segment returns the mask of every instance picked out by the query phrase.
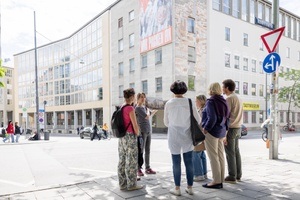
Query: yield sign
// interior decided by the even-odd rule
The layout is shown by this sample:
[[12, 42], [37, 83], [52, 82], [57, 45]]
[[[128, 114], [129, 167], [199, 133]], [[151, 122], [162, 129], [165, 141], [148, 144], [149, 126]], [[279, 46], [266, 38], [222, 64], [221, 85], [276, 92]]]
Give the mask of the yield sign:
[[274, 52], [282, 35], [285, 28], [286, 27], [283, 27], [279, 28], [275, 30], [270, 32], [263, 35], [261, 35], [261, 38], [269, 53]]

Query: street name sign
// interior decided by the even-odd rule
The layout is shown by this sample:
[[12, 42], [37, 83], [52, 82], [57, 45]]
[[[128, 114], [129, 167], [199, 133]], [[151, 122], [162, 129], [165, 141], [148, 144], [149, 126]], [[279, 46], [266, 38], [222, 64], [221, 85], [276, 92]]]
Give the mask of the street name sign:
[[267, 33], [263, 35], [261, 35], [261, 38], [269, 53], [273, 52], [275, 51], [279, 41], [282, 35], [285, 28], [284, 26], [273, 31]]
[[280, 67], [281, 59], [279, 55], [280, 54], [275, 53], [271, 53], [269, 54], [268, 54], [264, 60], [263, 65], [263, 70], [267, 73], [271, 73], [275, 71], [278, 67], [279, 65]]

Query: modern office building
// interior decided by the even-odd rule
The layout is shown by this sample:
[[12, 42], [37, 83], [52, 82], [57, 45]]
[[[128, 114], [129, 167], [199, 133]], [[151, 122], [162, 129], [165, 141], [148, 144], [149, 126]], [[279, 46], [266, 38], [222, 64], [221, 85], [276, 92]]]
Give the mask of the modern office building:
[[[187, 97], [194, 98], [198, 93], [207, 94], [207, 90], [210, 83], [217, 82], [230, 78], [234, 80], [237, 86], [236, 91], [244, 102], [244, 124], [249, 127], [258, 127], [266, 115], [266, 103], [267, 89], [270, 82], [270, 75], [266, 75], [262, 69], [262, 62], [268, 54], [260, 38], [261, 35], [270, 31], [271, 21], [271, 5], [269, 1], [261, 0], [192, 0], [188, 1], [174, 0], [142, 0], [138, 2], [134, 0], [118, 0], [113, 4], [69, 37], [37, 48], [38, 56], [39, 89], [40, 105], [45, 101], [46, 123], [46, 128], [54, 131], [69, 132], [82, 125], [86, 126], [92, 125], [93, 120], [100, 124], [108, 122], [115, 105], [120, 105], [123, 101], [123, 90], [130, 87], [135, 88], [136, 92], [145, 92], [150, 97], [167, 100], [173, 96], [168, 87], [176, 80], [184, 80], [188, 86]], [[16, 115], [17, 120], [23, 117], [22, 108], [26, 107], [28, 118], [23, 118], [30, 126], [34, 126], [35, 98], [34, 77], [34, 49], [14, 55], [18, 81], [15, 88], [18, 92]], [[300, 18], [284, 9], [280, 9], [279, 27], [286, 26], [285, 31], [279, 45], [279, 53], [282, 59], [281, 70], [299, 69], [300, 55]], [[155, 131], [164, 131], [163, 110], [160, 110], [152, 120]], [[283, 125], [286, 121], [287, 106], [279, 103], [280, 121]], [[293, 123], [300, 124], [300, 109], [294, 108], [291, 117]], [[279, 80], [280, 85], [289, 84]]]
[[0, 80], [4, 85], [6, 87], [0, 87], [0, 128], [2, 125], [7, 127], [8, 121], [13, 120], [14, 112], [14, 104], [15, 102], [13, 97], [15, 96], [14, 90], [13, 89], [14, 81], [13, 77], [16, 77], [14, 76], [14, 72], [15, 72], [13, 68], [2, 66], [6, 71], [5, 76], [0, 78]]

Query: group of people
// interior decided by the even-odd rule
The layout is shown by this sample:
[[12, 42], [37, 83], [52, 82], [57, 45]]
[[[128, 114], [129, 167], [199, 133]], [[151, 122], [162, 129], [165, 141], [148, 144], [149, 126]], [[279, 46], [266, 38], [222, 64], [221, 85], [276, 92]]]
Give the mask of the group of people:
[[[198, 95], [196, 98], [196, 106], [193, 106], [193, 113], [190, 112], [188, 99], [183, 96], [187, 91], [187, 87], [185, 83], [181, 81], [176, 81], [171, 85], [170, 90], [174, 93], [174, 97], [166, 103], [164, 111], [164, 123], [168, 128], [168, 144], [172, 155], [173, 169], [175, 188], [171, 189], [169, 193], [179, 196], [181, 195], [180, 184], [181, 186], [181, 154], [183, 154], [183, 159], [186, 170], [187, 187], [185, 190], [188, 194], [193, 195], [193, 191], [192, 187], [194, 181], [202, 181], [208, 178], [207, 176], [206, 155], [204, 150], [206, 150], [210, 161], [212, 176], [212, 181], [201, 186], [208, 188], [219, 189], [223, 188], [223, 182], [235, 183], [241, 180], [242, 173], [241, 166], [241, 158], [239, 148], [238, 140], [240, 136], [240, 129], [242, 121], [242, 104], [235, 92], [235, 81], [228, 79], [223, 81], [222, 86], [217, 82], [210, 85], [208, 91], [210, 98], [206, 99], [206, 95]], [[204, 142], [194, 147], [192, 141], [190, 129], [190, 115], [193, 114], [195, 118], [200, 125], [205, 136]], [[225, 177], [225, 160], [224, 151], [226, 155], [228, 169], [228, 176]]]
[[[217, 82], [210, 85], [208, 91], [210, 97], [208, 99], [203, 94], [196, 96], [195, 102], [192, 106], [192, 113], [190, 112], [188, 98], [183, 97], [188, 89], [184, 81], [176, 81], [169, 87], [175, 96], [165, 104], [164, 111], [164, 123], [168, 128], [168, 145], [172, 157], [173, 175], [175, 186], [169, 193], [179, 196], [181, 195], [181, 162], [182, 156], [185, 165], [187, 184], [186, 193], [193, 195], [193, 182], [208, 180], [208, 171], [205, 150], [206, 150], [210, 163], [212, 174], [212, 181], [201, 186], [206, 188], [221, 189], [224, 182], [235, 183], [241, 180], [242, 174], [241, 159], [238, 140], [240, 137], [243, 110], [241, 101], [235, 93], [235, 82], [230, 79], [222, 81], [222, 86]], [[131, 105], [124, 107], [123, 113], [124, 126], [128, 128], [125, 136], [119, 139], [118, 149], [119, 153], [118, 175], [120, 190], [136, 190], [144, 187], [137, 184], [138, 177], [144, 175], [142, 171], [143, 157], [143, 152], [145, 149], [145, 156], [146, 168], [145, 173], [150, 174], [157, 173], [151, 169], [149, 164], [151, 137], [151, 127], [149, 121], [151, 117], [151, 112], [143, 105], [147, 96], [143, 93], [137, 94], [137, 105], [133, 107], [135, 100], [135, 92], [132, 87], [123, 91], [125, 101], [124, 105]], [[205, 135], [205, 141], [196, 146], [193, 145], [190, 128], [190, 120], [191, 114], [195, 117]], [[228, 174], [225, 178], [225, 158], [224, 153], [226, 156], [228, 170]]]
[[[99, 130], [96, 122], [94, 122], [94, 124], [93, 129], [92, 127], [93, 133], [91, 139], [92, 142], [94, 139], [94, 138], [98, 137], [99, 140], [101, 140], [101, 135], [98, 134], [98, 132]], [[104, 133], [104, 138], [107, 138], [108, 127], [107, 123], [104, 123], [102, 127], [103, 135]]]
[[123, 190], [127, 189], [128, 191], [137, 190], [143, 188], [143, 186], [136, 183], [144, 174], [142, 170], [143, 163], [145, 159], [145, 174], [157, 174], [150, 166], [150, 156], [151, 134], [152, 133], [151, 120], [152, 116], [156, 113], [156, 110], [151, 110], [145, 106], [146, 97], [145, 93], [141, 93], [137, 94], [137, 101], [135, 97], [135, 92], [133, 88], [131, 88], [123, 91], [125, 102], [122, 108], [123, 116], [124, 127], [128, 127], [127, 128], [125, 136], [119, 139], [118, 149], [119, 155], [118, 173], [119, 185], [120, 189]]
[[19, 141], [20, 135], [22, 134], [21, 129], [22, 128], [18, 125], [18, 121], [17, 123], [16, 121], [14, 126], [12, 121], [9, 121], [7, 126], [5, 129], [2, 125], [2, 135], [4, 135], [3, 143], [4, 141], [4, 143], [8, 140], [10, 139], [12, 143], [16, 142], [17, 144]]

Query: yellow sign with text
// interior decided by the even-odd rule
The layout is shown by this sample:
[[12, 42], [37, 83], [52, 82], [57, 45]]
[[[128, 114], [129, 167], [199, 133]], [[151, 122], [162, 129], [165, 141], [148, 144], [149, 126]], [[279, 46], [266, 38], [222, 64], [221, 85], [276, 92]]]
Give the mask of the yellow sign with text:
[[243, 105], [243, 110], [260, 110], [260, 105], [258, 103], [244, 102]]

